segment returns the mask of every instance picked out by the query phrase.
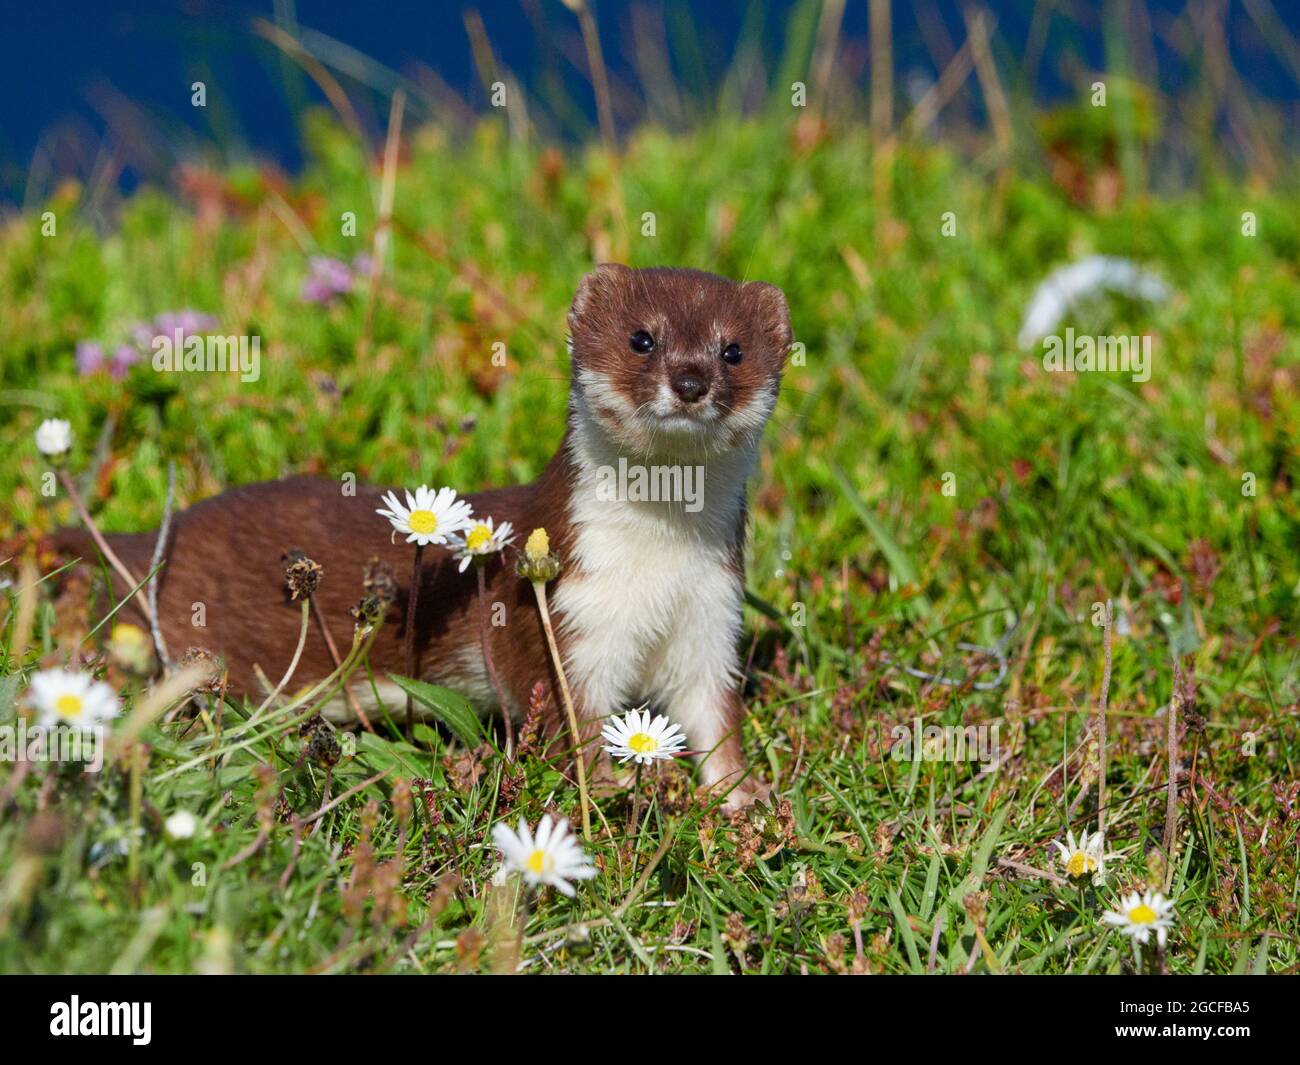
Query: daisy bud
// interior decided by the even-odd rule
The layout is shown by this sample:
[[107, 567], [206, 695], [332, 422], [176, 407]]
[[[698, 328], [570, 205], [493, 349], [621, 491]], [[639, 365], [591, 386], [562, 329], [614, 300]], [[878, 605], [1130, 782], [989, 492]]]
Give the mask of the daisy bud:
[[198, 821], [194, 814], [188, 811], [180, 810], [170, 815], [164, 822], [164, 829], [168, 837], [174, 840], [187, 840], [194, 836], [198, 826]]
[[67, 420], [45, 419], [35, 432], [35, 441], [39, 451], [52, 460], [62, 458], [71, 449], [72, 437], [70, 424]]
[[146, 676], [152, 673], [154, 666], [154, 658], [152, 642], [148, 634], [138, 626], [128, 623], [118, 623], [113, 627], [108, 646], [109, 655], [114, 664], [127, 671], [139, 676]]
[[545, 558], [550, 552], [548, 535], [545, 528], [538, 527], [530, 534], [525, 545], [525, 552], [530, 561], [539, 561]]
[[550, 553], [549, 536], [544, 528], [537, 528], [528, 537], [523, 554], [518, 557], [516, 568], [517, 574], [534, 583], [546, 583], [558, 576], [562, 567], [558, 557]]

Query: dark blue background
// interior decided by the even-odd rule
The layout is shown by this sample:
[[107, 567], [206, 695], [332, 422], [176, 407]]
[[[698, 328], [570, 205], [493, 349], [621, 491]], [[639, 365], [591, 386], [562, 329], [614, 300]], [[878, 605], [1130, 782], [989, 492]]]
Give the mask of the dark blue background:
[[[38, 143], [46, 143], [44, 189], [52, 174], [93, 172], [105, 129], [122, 129], [122, 119], [166, 146], [168, 159], [197, 144], [218, 145], [228, 159], [252, 155], [293, 169], [301, 158], [297, 114], [303, 101], [321, 99], [312, 84], [248, 29], [253, 16], [273, 17], [272, 2], [148, 1], [119, 5], [63, 0], [7, 1], [0, 27], [0, 197], [20, 202], [29, 194], [27, 178]], [[478, 105], [482, 103], [462, 14], [468, 4], [430, 0], [301, 0], [294, 8], [298, 24], [327, 34], [403, 74], [422, 62]], [[529, 85], [548, 69], [561, 71], [575, 100], [591, 113], [590, 89], [534, 32], [535, 18], [564, 34], [576, 35], [577, 19], [557, 0], [481, 0], [477, 5], [497, 55]], [[1067, 91], [1054, 58], [1067, 49], [1096, 69], [1104, 66], [1100, 5], [1072, 4], [1085, 20], [1077, 24], [1056, 16], [1035, 93], [1048, 100]], [[1296, 100], [1297, 83], [1275, 59], [1237, 1], [1228, 14], [1234, 64], [1255, 91], [1274, 99]], [[704, 42], [702, 78], [719, 80], [728, 68], [748, 4], [727, 0], [686, 4], [681, 0], [657, 0], [690, 12]], [[912, 3], [898, 0], [893, 4], [895, 67], [900, 78], [912, 67], [935, 74]], [[635, 78], [628, 58], [631, 23], [628, 3], [597, 0], [596, 11], [610, 68]], [[1035, 5], [1031, 0], [992, 3], [1000, 46], [1019, 60]], [[764, 47], [776, 56], [793, 0], [764, 4]], [[957, 4], [943, 0], [928, 4], [956, 45], [966, 36]], [[862, 42], [867, 38], [867, 1], [849, 0], [843, 33]], [[1163, 89], [1176, 91], [1188, 73], [1163, 45], [1159, 49]], [[357, 92], [366, 120], [381, 128], [383, 103], [374, 92]], [[1184, 0], [1148, 0], [1153, 19], [1165, 20], [1184, 10]], [[189, 105], [190, 83], [200, 79], [208, 84], [209, 108], [202, 113]], [[1299, 21], [1296, 0], [1274, 0], [1274, 6], [1293, 29]], [[127, 188], [149, 167], [138, 160], [119, 180]]]

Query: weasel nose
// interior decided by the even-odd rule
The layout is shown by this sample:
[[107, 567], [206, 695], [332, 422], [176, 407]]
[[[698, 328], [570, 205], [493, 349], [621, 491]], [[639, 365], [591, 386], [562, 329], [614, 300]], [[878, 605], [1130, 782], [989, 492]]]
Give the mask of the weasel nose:
[[688, 371], [673, 376], [671, 380], [671, 386], [676, 395], [688, 403], [694, 403], [707, 394], [709, 386], [702, 376]]

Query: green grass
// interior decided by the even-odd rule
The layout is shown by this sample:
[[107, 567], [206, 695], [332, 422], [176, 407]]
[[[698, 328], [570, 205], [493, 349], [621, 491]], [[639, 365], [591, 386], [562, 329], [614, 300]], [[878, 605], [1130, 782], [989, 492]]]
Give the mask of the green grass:
[[[655, 790], [634, 841], [623, 797], [602, 798], [593, 852], [602, 870], [572, 901], [547, 891], [520, 910], [527, 971], [814, 972], [855, 965], [853, 919], [860, 915], [863, 966], [888, 973], [937, 971], [1117, 972], [1135, 967], [1129, 944], [1098, 923], [1117, 892], [1157, 876], [1165, 797], [1164, 725], [1174, 649], [1194, 663], [1197, 692], [1171, 885], [1179, 917], [1163, 964], [1172, 972], [1286, 971], [1298, 967], [1297, 649], [1300, 242], [1294, 190], [1208, 177], [1185, 194], [1128, 196], [1110, 215], [1081, 210], [1032, 166], [997, 176], [940, 147], [904, 144], [888, 164], [889, 196], [876, 199], [870, 138], [852, 122], [797, 150], [790, 119], [775, 115], [672, 135], [647, 127], [631, 137], [617, 177], [596, 148], [546, 160], [486, 121], [463, 142], [429, 128], [416, 135], [396, 182], [394, 239], [367, 346], [365, 292], [320, 312], [298, 299], [308, 255], [368, 252], [378, 180], [349, 138], [325, 118], [312, 121], [312, 163], [284, 201], [252, 172], [223, 173], [225, 213], [201, 226], [192, 204], [144, 190], [107, 234], [81, 215], [75, 188], [53, 201], [59, 235], [43, 238], [35, 213], [9, 219], [0, 235], [1, 559], [74, 516], [66, 496], [44, 497], [33, 431], [43, 416], [69, 417], [77, 434], [72, 463], [105, 530], [152, 528], [162, 514], [171, 460], [182, 505], [233, 485], [305, 470], [377, 483], [448, 482], [464, 490], [536, 476], [561, 436], [567, 391], [563, 314], [598, 235], [620, 249], [606, 206], [611, 182], [621, 181], [632, 265], [684, 264], [782, 285], [807, 359], [789, 371], [753, 491], [745, 748], [790, 805], [783, 817], [740, 827], [694, 801], [681, 770]], [[502, 792], [504, 760], [425, 728], [415, 744], [363, 735], [332, 774], [333, 797], [384, 770], [389, 776], [333, 808], [296, 851], [290, 820], [320, 807], [326, 782], [285, 711], [262, 739], [235, 750], [249, 707], [228, 705], [220, 736], [210, 716], [150, 726], [138, 813], [122, 761], [95, 777], [68, 767], [31, 772], [0, 822], [0, 969], [7, 971], [456, 971], [511, 957], [503, 930], [516, 896], [491, 890], [490, 825], [555, 809], [577, 821], [577, 797], [558, 756], [525, 758], [519, 793]], [[1032, 289], [1051, 267], [1091, 252], [1132, 256], [1156, 269], [1178, 294], [1163, 307], [1104, 307], [1073, 323], [1082, 331], [1154, 334], [1152, 379], [1049, 373], [1014, 341]], [[143, 365], [124, 383], [75, 373], [77, 340], [118, 341], [132, 321], [186, 305], [219, 316], [224, 331], [263, 337], [262, 378], [253, 385], [202, 374], [162, 381]], [[1095, 787], [1069, 819], [1084, 761], [1061, 762], [1080, 741], [1101, 686], [1102, 640], [1092, 605], [1110, 597], [1123, 617], [1110, 689], [1110, 886], [1098, 892], [1018, 875], [998, 859], [1052, 870], [1052, 840], [1095, 823]], [[919, 718], [926, 724], [999, 724], [1007, 762], [987, 776], [973, 763], [891, 761], [891, 729]], [[56, 638], [46, 583], [31, 646], [19, 656], [9, 611], [0, 722], [13, 720], [24, 671], [66, 661], [74, 648]], [[900, 668], [963, 670], [958, 642], [994, 645], [1014, 612], [1006, 681], [991, 692], [926, 684]], [[166, 841], [159, 819], [181, 808], [199, 813], [207, 830], [186, 844]], [[416, 780], [414, 812], [403, 829], [391, 799], [397, 779]], [[967, 903], [984, 891], [983, 950]], [[358, 238], [340, 236], [341, 212], [356, 211]], [[1258, 215], [1258, 237], [1240, 235], [1244, 210]], [[655, 212], [656, 236], [639, 236], [645, 211]], [[510, 354], [504, 371], [490, 360], [497, 340]], [[939, 233], [946, 211], [957, 214], [956, 236]], [[632, 885], [657, 855], [643, 891]]]

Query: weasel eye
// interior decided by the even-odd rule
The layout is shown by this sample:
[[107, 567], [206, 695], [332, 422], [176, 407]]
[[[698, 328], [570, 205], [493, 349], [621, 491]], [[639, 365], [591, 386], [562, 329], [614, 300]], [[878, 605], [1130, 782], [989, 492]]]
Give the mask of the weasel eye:
[[743, 352], [737, 344], [731, 343], [726, 346], [722, 353], [722, 357], [723, 361], [731, 365], [739, 364], [743, 357]]
[[655, 342], [653, 337], [647, 332], [643, 330], [639, 330], [630, 336], [629, 343], [630, 347], [633, 352], [644, 355], [649, 353], [655, 348]]

